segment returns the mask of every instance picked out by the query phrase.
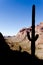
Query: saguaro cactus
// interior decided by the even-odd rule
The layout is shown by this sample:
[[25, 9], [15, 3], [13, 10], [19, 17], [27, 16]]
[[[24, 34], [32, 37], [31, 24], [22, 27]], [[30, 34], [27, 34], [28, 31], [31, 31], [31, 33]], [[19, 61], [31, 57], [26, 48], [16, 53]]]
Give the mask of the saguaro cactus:
[[31, 53], [34, 57], [35, 53], [35, 41], [36, 41], [38, 37], [38, 33], [35, 37], [35, 5], [33, 5], [32, 8], [32, 36], [31, 38], [28, 31], [27, 34], [28, 38], [31, 42]]

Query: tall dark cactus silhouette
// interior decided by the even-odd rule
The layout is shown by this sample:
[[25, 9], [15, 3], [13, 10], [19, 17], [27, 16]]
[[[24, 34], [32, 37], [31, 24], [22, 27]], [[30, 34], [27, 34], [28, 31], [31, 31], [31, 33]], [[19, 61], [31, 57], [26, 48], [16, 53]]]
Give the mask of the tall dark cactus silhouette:
[[35, 55], [35, 42], [38, 38], [38, 33], [35, 37], [35, 5], [33, 5], [32, 8], [32, 35], [31, 36], [33, 37], [30, 37], [29, 32], [27, 32], [28, 39], [31, 41], [31, 53], [34, 57]]

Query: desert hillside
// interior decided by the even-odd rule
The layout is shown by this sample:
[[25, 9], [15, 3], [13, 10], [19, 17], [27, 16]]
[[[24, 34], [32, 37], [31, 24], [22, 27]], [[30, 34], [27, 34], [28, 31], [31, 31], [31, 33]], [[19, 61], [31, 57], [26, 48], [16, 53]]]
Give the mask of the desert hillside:
[[[7, 36], [4, 37], [7, 43], [10, 47], [10, 49], [15, 50], [19, 50], [21, 46], [21, 52], [26, 51], [31, 54], [31, 41], [29, 41], [27, 35], [27, 30], [29, 33], [31, 37], [31, 33], [32, 29], [31, 27], [27, 28], [24, 28], [19, 31], [16, 36], [9, 36], [5, 37]], [[40, 23], [40, 24], [35, 27], [35, 34], [38, 34], [39, 36], [35, 44], [36, 49], [35, 50], [35, 54], [39, 59], [43, 59], [43, 22]]]

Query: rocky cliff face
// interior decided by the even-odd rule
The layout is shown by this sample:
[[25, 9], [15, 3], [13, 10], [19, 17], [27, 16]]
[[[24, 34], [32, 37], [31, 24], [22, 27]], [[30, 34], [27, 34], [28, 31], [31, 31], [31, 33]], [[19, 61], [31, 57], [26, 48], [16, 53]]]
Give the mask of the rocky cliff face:
[[[19, 50], [21, 46], [22, 50], [20, 51], [28, 51], [26, 52], [31, 53], [31, 41], [28, 40], [27, 35], [27, 30], [30, 34], [31, 37], [31, 33], [32, 29], [31, 27], [29, 28], [24, 28], [19, 31], [16, 36], [6, 37], [5, 38], [6, 41], [12, 50]], [[38, 34], [39, 36], [35, 44], [36, 48], [35, 50], [35, 52], [36, 50], [35, 55], [41, 59], [43, 59], [43, 22], [40, 23], [40, 24], [35, 27], [35, 34]]]

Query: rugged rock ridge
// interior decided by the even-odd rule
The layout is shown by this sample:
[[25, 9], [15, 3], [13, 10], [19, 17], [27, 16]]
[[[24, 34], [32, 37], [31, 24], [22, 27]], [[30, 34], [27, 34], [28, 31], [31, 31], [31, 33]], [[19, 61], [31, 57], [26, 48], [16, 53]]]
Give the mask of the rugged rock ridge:
[[[31, 37], [31, 35], [32, 27], [28, 27], [30, 28], [24, 28], [19, 31], [16, 36], [13, 36], [5, 38], [6, 40], [6, 41], [12, 50], [19, 50], [19, 46], [20, 47], [23, 49], [20, 51], [28, 51], [26, 52], [31, 53], [31, 42], [28, 40], [27, 35], [27, 30], [30, 34]], [[35, 26], [35, 34], [38, 34], [39, 36], [35, 44], [36, 46], [36, 50], [35, 55], [39, 57], [41, 59], [43, 59], [43, 23], [42, 21], [39, 25]]]

